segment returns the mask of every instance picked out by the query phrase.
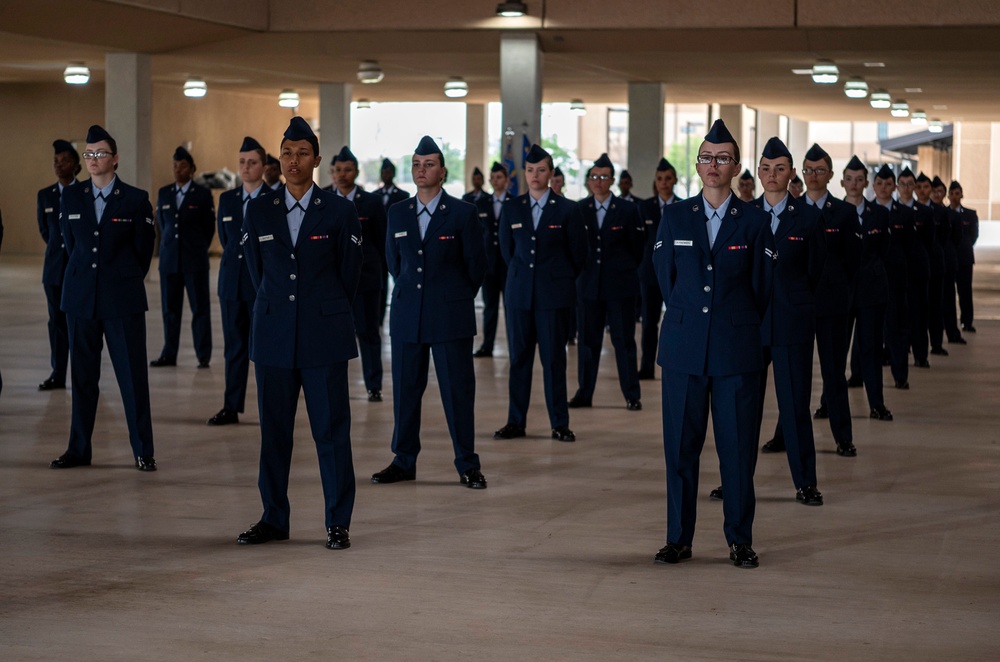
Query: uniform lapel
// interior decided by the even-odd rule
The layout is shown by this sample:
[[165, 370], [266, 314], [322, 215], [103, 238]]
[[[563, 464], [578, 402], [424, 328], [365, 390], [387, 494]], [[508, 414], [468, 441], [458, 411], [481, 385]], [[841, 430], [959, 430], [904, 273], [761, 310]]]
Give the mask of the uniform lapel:
[[[282, 191], [272, 197], [264, 207], [264, 221], [263, 226], [273, 235], [283, 243], [290, 249], [294, 249], [287, 221], [287, 211], [284, 202], [284, 192]], [[302, 229], [300, 229], [300, 236], [302, 233]]]
[[306, 237], [315, 230], [322, 218], [322, 210], [327, 206], [314, 186], [313, 186], [311, 199], [307, 200], [303, 200], [306, 204], [305, 214], [298, 234], [296, 247], [300, 246]]
[[727, 243], [738, 227], [738, 222], [742, 215], [742, 208], [734, 195], [730, 200], [728, 208], [723, 213], [719, 231], [712, 248], [713, 255], [717, 254]]
[[617, 218], [619, 208], [618, 201], [614, 196], [609, 196], [608, 205], [606, 212], [604, 221], [602, 225], [601, 232], [602, 234], [606, 234], [615, 222]]
[[100, 220], [103, 223], [108, 220], [115, 217], [121, 205], [122, 192], [121, 187], [121, 180], [116, 179], [112, 191], [107, 200], [103, 214]]
[[784, 210], [779, 216], [779, 222], [777, 230], [775, 234], [775, 240], [784, 238], [795, 224], [798, 212], [795, 204], [790, 197]]
[[689, 220], [691, 227], [691, 233], [696, 243], [705, 255], [711, 255], [711, 250], [708, 237], [707, 220], [703, 206], [702, 196], [698, 195], [687, 202], [689, 214]]
[[94, 207], [94, 190], [92, 180], [87, 180], [82, 183], [84, 195], [84, 202], [83, 209], [81, 213], [81, 220], [85, 220], [91, 227], [96, 227], [98, 224]]
[[443, 193], [431, 218], [422, 242], [425, 244], [441, 229], [446, 222], [452, 206], [452, 200], [447, 193]]

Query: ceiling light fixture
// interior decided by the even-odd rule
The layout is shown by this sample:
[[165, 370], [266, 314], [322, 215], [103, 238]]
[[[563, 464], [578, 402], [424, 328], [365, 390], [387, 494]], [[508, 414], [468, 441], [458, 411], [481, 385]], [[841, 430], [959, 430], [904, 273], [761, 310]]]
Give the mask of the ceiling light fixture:
[[466, 82], [460, 78], [452, 78], [444, 84], [444, 95], [450, 98], [462, 98], [468, 95], [468, 86]]
[[371, 104], [370, 100], [366, 99], [359, 99], [356, 105], [356, 109], [361, 110], [366, 110], [371, 109]]
[[891, 98], [888, 92], [884, 89], [879, 89], [872, 92], [870, 96], [870, 104], [873, 109], [888, 109], [891, 105]]
[[75, 64], [66, 67], [64, 71], [64, 80], [67, 84], [80, 85], [87, 84], [90, 79], [90, 72], [89, 68], [80, 64]]
[[582, 116], [586, 114], [586, 109], [583, 101], [579, 99], [575, 99], [570, 101], [569, 110], [577, 115]]
[[943, 133], [943, 124], [941, 120], [937, 119], [932, 119], [929, 124], [928, 131], [931, 133]]
[[812, 69], [812, 79], [814, 83], [821, 84], [835, 84], [839, 78], [839, 69], [831, 60], [818, 60]]
[[925, 111], [921, 110], [915, 110], [911, 115], [910, 120], [912, 124], [917, 125], [924, 126], [928, 124], [927, 116]]
[[518, 2], [503, 2], [497, 5], [496, 12], [498, 16], [511, 18], [524, 16], [527, 12], [527, 5], [523, 2]]
[[844, 93], [848, 98], [857, 99], [861, 99], [867, 97], [869, 92], [869, 86], [861, 77], [854, 77], [844, 83]]
[[384, 73], [377, 61], [367, 60], [360, 63], [357, 75], [358, 80], [364, 84], [376, 84], [380, 82], [384, 79]]
[[183, 92], [186, 97], [195, 98], [200, 98], [205, 96], [207, 92], [207, 86], [205, 81], [197, 79], [189, 79], [184, 83]]
[[865, 62], [864, 65], [867, 68], [884, 68], [885, 66], [886, 65], [882, 62]]
[[300, 100], [299, 94], [295, 91], [287, 88], [280, 93], [278, 103], [280, 107], [287, 108], [297, 108], [299, 104]]
[[909, 106], [905, 100], [899, 99], [892, 103], [890, 113], [893, 117], [902, 118], [909, 116]]

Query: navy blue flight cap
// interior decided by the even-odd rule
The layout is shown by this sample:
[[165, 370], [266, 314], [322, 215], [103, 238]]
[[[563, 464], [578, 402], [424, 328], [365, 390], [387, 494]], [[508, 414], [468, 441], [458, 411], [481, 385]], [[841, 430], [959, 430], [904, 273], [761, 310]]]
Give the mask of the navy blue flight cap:
[[91, 144], [103, 141], [107, 141], [109, 142], [113, 140], [112, 136], [101, 126], [95, 124], [90, 127], [88, 131], [86, 140], [88, 144]]
[[502, 172], [506, 174], [507, 172], [506, 168], [503, 165], [496, 161], [494, 161], [491, 167], [490, 173], [498, 172]]
[[745, 170], [742, 175], [741, 174], [740, 180], [752, 180], [754, 179], [752, 175], [748, 169], [745, 169]]
[[917, 177], [915, 181], [921, 183], [925, 182], [929, 183], [931, 182], [930, 178], [929, 178], [921, 171]]
[[785, 157], [792, 161], [792, 157], [790, 152], [782, 140], [776, 136], [769, 138], [762, 151], [761, 158], [774, 159]]
[[606, 153], [602, 153], [600, 157], [593, 163], [593, 168], [610, 168], [613, 175], [614, 171], [614, 167], [610, 159]]
[[306, 120], [300, 116], [292, 116], [288, 127], [283, 134], [284, 139], [292, 141], [307, 141], [313, 146], [315, 155], [319, 153], [319, 145], [317, 137]]
[[442, 167], [445, 166], [443, 153], [435, 141], [430, 136], [425, 135], [420, 140], [414, 152], [414, 156], [428, 156], [436, 154], [439, 155]]
[[620, 179], [626, 178], [631, 179], [633, 179], [628, 171], [629, 170], [623, 170], [620, 174]]
[[936, 174], [932, 181], [932, 188], [945, 188], [945, 184]]
[[280, 165], [280, 161], [271, 154], [267, 153], [266, 156], [266, 165]]
[[881, 168], [876, 172], [875, 177], [881, 179], [893, 179], [894, 182], [896, 178], [894, 173], [888, 164], [883, 164]]
[[564, 174], [560, 167], [555, 167], [553, 173], [553, 177], [557, 176], [564, 177]]
[[79, 155], [71, 143], [62, 139], [58, 139], [53, 142], [54, 155], [57, 155], [61, 153], [68, 152], [72, 154], [77, 162], [79, 159]]
[[799, 176], [796, 174], [790, 181], [790, 183], [796, 183], [801, 184], [803, 183]]
[[910, 168], [906, 166], [899, 174], [899, 178], [906, 177], [911, 177], [915, 178], [914, 174]]
[[353, 162], [357, 168], [358, 162], [356, 157], [346, 144], [342, 148], [339, 153], [332, 157], [331, 164], [332, 165], [339, 161], [342, 162]]
[[544, 149], [537, 144], [533, 144], [524, 159], [526, 163], [530, 163], [532, 164], [539, 163], [546, 159], [551, 159], [551, 155]]
[[854, 155], [845, 168], [845, 171], [851, 170], [852, 171], [861, 171], [867, 174], [868, 170], [862, 161], [855, 155]]
[[484, 176], [482, 172], [478, 167], [474, 167], [472, 174], [474, 176], [478, 175], [478, 176], [482, 177]]
[[384, 158], [381, 167], [382, 170], [389, 169], [395, 171], [395, 166], [388, 158]]
[[804, 157], [804, 161], [825, 161], [830, 162], [831, 160], [829, 154], [821, 147], [817, 144], [815, 142], [806, 153]]
[[661, 157], [656, 169], [657, 172], [662, 172], [672, 170], [676, 172], [676, 170], [669, 161], [665, 158]]
[[259, 150], [263, 150], [263, 148], [257, 140], [249, 136], [245, 136], [239, 150], [241, 152], [246, 152]]
[[734, 146], [734, 156], [736, 161], [740, 161], [740, 150], [739, 145], [726, 126], [722, 119], [717, 119], [713, 124], [708, 134], [704, 137], [704, 141], [711, 144], [719, 144], [732, 143]]
[[955, 190], [963, 191], [961, 184], [957, 180], [953, 180], [950, 184], [948, 190], [949, 194], [950, 193]]
[[193, 158], [189, 152], [182, 146], [178, 146], [175, 150], [173, 157], [173, 161], [181, 161], [183, 160], [188, 161], [192, 168], [195, 169], [195, 164]]

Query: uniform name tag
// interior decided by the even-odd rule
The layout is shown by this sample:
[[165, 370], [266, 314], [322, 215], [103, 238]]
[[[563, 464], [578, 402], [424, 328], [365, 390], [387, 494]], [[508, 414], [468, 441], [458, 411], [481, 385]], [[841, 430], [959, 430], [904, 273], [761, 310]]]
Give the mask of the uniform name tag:
[[686, 246], [688, 247], [693, 246], [693, 240], [675, 240], [674, 243], [675, 246]]
[[80, 219], [80, 214], [69, 214], [68, 217], [69, 220], [73, 220]]
[[232, 221], [233, 216], [225, 216], [222, 218], [223, 222], [228, 222]]
[[170, 209], [172, 205], [166, 204], [161, 207], [163, 209]]
[[520, 223], [516, 223], [518, 224], [513, 224], [511, 225], [511, 229], [518, 229], [522, 227], [522, 224]]
[[395, 238], [402, 238], [407, 236], [407, 231], [402, 231], [400, 232], [396, 232], [394, 235]]
[[267, 234], [269, 235], [259, 236], [258, 239], [260, 243], [273, 240], [274, 238], [273, 234]]
[[44, 213], [51, 213], [55, 210], [51, 207], [49, 207], [44, 209]]
[[481, 218], [485, 218], [489, 216], [488, 215], [487, 213], [479, 213], [479, 217]]
[[652, 220], [647, 219], [646, 221], [645, 219], [645, 224], [647, 225], [651, 225], [655, 222]]

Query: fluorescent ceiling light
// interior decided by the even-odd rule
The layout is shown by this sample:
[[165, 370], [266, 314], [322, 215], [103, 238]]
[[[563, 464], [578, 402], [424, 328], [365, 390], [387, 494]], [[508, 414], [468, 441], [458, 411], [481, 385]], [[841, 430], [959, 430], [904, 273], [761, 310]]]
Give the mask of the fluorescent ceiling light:
[[207, 86], [205, 81], [197, 79], [189, 79], [184, 83], [183, 92], [186, 97], [195, 98], [200, 98], [205, 96], [207, 92]]
[[81, 65], [69, 65], [64, 71], [64, 80], [67, 84], [80, 85], [88, 83], [90, 79], [90, 71], [88, 67]]
[[891, 98], [887, 91], [883, 89], [879, 89], [872, 92], [870, 96], [870, 104], [873, 109], [888, 109], [891, 105]]
[[287, 108], [297, 108], [300, 100], [299, 94], [293, 90], [285, 89], [279, 95], [279, 99], [278, 103], [280, 107]]
[[464, 98], [468, 93], [468, 86], [466, 82], [460, 78], [455, 78], [448, 81], [444, 84], [444, 95], [450, 98]]
[[357, 75], [358, 80], [364, 84], [376, 84], [380, 82], [384, 79], [384, 74], [378, 62], [368, 60], [360, 63]]
[[844, 88], [844, 92], [847, 97], [855, 99], [861, 99], [867, 97], [869, 92], [869, 86], [864, 80], [858, 77], [855, 77], [845, 82]]
[[820, 60], [812, 67], [812, 79], [814, 83], [821, 84], [835, 84], [839, 78], [839, 70], [833, 62], [828, 60]]

